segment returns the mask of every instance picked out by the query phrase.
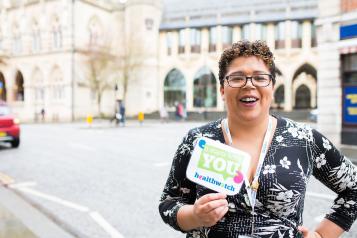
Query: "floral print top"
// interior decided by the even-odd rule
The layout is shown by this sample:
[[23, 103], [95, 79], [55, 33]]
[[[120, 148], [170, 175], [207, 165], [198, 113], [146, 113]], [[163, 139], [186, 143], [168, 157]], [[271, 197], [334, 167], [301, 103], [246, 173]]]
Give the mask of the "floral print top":
[[[229, 211], [217, 224], [211, 227], [204, 227], [187, 232], [187, 238], [235, 238], [241, 235], [252, 235], [252, 230], [255, 236], [266, 238], [277, 237], [297, 237], [297, 226], [301, 225], [307, 183], [312, 175], [335, 192], [337, 196], [326, 218], [338, 225], [345, 230], [349, 230], [357, 215], [357, 168], [334, 147], [328, 139], [315, 130], [304, 124], [298, 123], [285, 118], [277, 117], [277, 126], [271, 144], [264, 160], [259, 179], [260, 186], [258, 190], [254, 217], [251, 213], [251, 209], [245, 185], [237, 195], [227, 196]], [[225, 143], [220, 119], [198, 128], [190, 130], [179, 146], [175, 154], [170, 172], [160, 200], [159, 209], [163, 221], [176, 229], [181, 230], [178, 226], [176, 216], [180, 207], [186, 204], [192, 204], [200, 197], [213, 191], [192, 182], [186, 178], [186, 169], [196, 141], [203, 136]], [[254, 218], [254, 227], [251, 226]]]

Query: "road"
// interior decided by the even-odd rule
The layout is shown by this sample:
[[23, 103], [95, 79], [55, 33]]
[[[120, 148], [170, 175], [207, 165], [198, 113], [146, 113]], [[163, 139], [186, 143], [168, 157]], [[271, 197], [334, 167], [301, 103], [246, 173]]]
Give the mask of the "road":
[[[158, 212], [158, 200], [167, 177], [173, 155], [177, 146], [188, 129], [200, 125], [198, 122], [161, 124], [157, 122], [146, 122], [142, 127], [135, 122], [129, 122], [126, 128], [116, 128], [105, 122], [95, 124], [92, 129], [81, 123], [67, 124], [46, 124], [22, 125], [22, 141], [19, 149], [11, 149], [0, 145], [0, 172], [14, 178], [13, 188], [45, 212], [55, 217], [56, 221], [81, 237], [100, 238], [113, 237], [124, 238], [155, 238], [160, 237], [177, 238], [185, 236], [179, 232], [175, 231], [163, 223]], [[334, 194], [313, 178], [309, 185], [307, 198], [305, 203], [304, 224], [312, 229], [330, 208]], [[356, 223], [349, 233], [342, 237], [357, 237]]]

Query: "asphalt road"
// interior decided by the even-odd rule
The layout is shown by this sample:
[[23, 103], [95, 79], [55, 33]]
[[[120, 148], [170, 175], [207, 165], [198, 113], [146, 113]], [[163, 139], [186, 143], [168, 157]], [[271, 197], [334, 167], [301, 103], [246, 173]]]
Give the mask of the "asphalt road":
[[[181, 233], [173, 230], [162, 222], [158, 212], [158, 201], [169, 171], [172, 158], [177, 146], [188, 129], [201, 124], [192, 122], [188, 123], [177, 123], [161, 124], [157, 122], [146, 122], [142, 127], [135, 122], [129, 122], [126, 128], [115, 128], [104, 121], [89, 128], [84, 124], [66, 124], [22, 125], [22, 141], [19, 149], [12, 149], [0, 145], [0, 172], [11, 176], [15, 181], [13, 188], [42, 209], [56, 218], [58, 222], [81, 237], [100, 238], [112, 237], [139, 238], [150, 238], [165, 237], [172, 238], [185, 237]], [[304, 224], [312, 229], [323, 217], [331, 205], [334, 194], [313, 178], [309, 185], [307, 198], [305, 203]], [[357, 237], [357, 224], [343, 237]]]

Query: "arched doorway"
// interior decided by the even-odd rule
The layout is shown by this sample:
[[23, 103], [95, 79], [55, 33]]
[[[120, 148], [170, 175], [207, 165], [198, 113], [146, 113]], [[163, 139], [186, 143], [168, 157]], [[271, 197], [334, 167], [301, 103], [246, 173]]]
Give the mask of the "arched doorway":
[[19, 71], [17, 71], [15, 79], [14, 95], [15, 101], [24, 101], [24, 79], [22, 73]]
[[295, 96], [295, 108], [300, 109], [306, 109], [310, 108], [311, 94], [310, 90], [309, 89], [306, 85], [301, 85], [297, 88]]
[[274, 96], [274, 101], [276, 105], [277, 109], [281, 109], [284, 108], [285, 96], [285, 92], [284, 85], [280, 85], [275, 91]]
[[216, 107], [217, 105], [217, 90], [216, 79], [214, 75], [207, 67], [202, 67], [196, 74], [194, 79], [193, 96], [193, 106], [196, 107], [202, 107], [209, 108]]
[[1, 71], [0, 73], [0, 100], [5, 101], [6, 101], [6, 86], [5, 79]]
[[164, 85], [164, 103], [165, 107], [174, 107], [176, 102], [177, 103], [181, 103], [186, 106], [186, 81], [183, 74], [177, 69], [172, 69], [167, 75], [165, 78]]

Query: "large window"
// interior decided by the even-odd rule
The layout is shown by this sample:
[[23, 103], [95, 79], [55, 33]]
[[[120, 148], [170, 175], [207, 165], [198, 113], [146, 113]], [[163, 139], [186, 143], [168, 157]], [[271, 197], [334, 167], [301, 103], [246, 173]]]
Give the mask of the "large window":
[[249, 24], [245, 24], [247, 25], [243, 25], [241, 28], [241, 40], [250, 40], [250, 29]]
[[32, 27], [32, 48], [33, 52], [37, 52], [41, 50], [41, 33], [40, 28], [37, 22], [35, 21], [34, 20]]
[[181, 54], [185, 53], [185, 29], [181, 29], [180, 31], [179, 29], [179, 36], [178, 49], [178, 53]]
[[6, 84], [4, 76], [1, 71], [0, 73], [0, 100], [5, 101], [6, 101]]
[[265, 24], [256, 24], [256, 39], [258, 40], [267, 41], [267, 25]]
[[191, 37], [190, 41], [191, 45], [191, 52], [194, 53], [200, 53], [201, 47], [201, 33], [200, 29], [196, 29], [192, 28], [191, 30], [190, 28], [190, 33]]
[[13, 38], [12, 46], [12, 50], [14, 54], [17, 54], [22, 52], [22, 41], [21, 32], [19, 26], [15, 23], [13, 26], [12, 38]]
[[217, 28], [215, 27], [211, 27], [209, 30], [209, 52], [214, 52], [216, 51], [217, 37]]
[[186, 83], [185, 79], [183, 75], [180, 71], [176, 69], [172, 69], [167, 75], [164, 82], [164, 105], [168, 107], [174, 107], [176, 103], [181, 103], [185, 106], [186, 100]]
[[53, 48], [57, 49], [62, 47], [62, 29], [58, 18], [56, 17], [53, 23], [52, 28], [52, 34]]
[[17, 71], [15, 80], [14, 95], [16, 101], [24, 101], [24, 79], [22, 73], [19, 71]]
[[217, 90], [216, 79], [214, 75], [207, 67], [202, 67], [196, 74], [194, 80], [193, 99], [193, 103], [194, 107], [203, 107], [208, 108], [217, 106]]
[[56, 66], [52, 69], [51, 74], [51, 78], [52, 84], [51, 82], [52, 92], [52, 99], [55, 101], [60, 101], [64, 99], [65, 98], [64, 91], [64, 85], [63, 76], [61, 70]]
[[275, 48], [278, 49], [285, 48], [285, 22], [279, 22], [279, 23], [275, 25]]
[[302, 23], [297, 21], [292, 21], [291, 24], [291, 44], [292, 48], [301, 48], [302, 46]]
[[227, 48], [231, 46], [233, 41], [233, 31], [232, 27], [227, 26], [223, 26], [222, 29], [222, 37], [223, 49]]
[[316, 31], [316, 26], [313, 21], [311, 24], [311, 47], [315, 47], [317, 46]]

